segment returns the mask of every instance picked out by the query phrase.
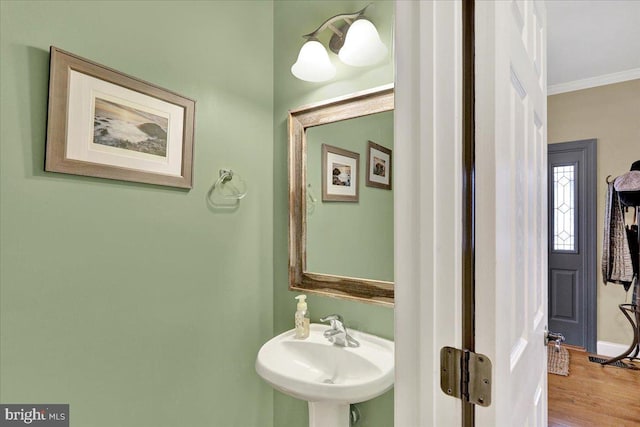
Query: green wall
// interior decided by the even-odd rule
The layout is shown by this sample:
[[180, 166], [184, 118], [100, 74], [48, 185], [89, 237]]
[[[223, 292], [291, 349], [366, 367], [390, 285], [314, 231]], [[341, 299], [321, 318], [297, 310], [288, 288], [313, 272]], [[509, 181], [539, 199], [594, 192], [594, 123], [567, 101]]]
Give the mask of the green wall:
[[[358, 10], [368, 2], [294, 1], [211, 2], [165, 1], [70, 1], [42, 2], [0, 1], [0, 178], [0, 400], [4, 403], [70, 403], [72, 426], [159, 426], [282, 427], [306, 425], [306, 404], [273, 391], [254, 373], [254, 358], [261, 344], [273, 335], [291, 327], [295, 304], [287, 286], [287, 152], [286, 115], [289, 108], [393, 82], [392, 58], [381, 66], [361, 70], [338, 66], [338, 77], [327, 85], [298, 82], [289, 72], [305, 33], [333, 14]], [[190, 191], [140, 184], [44, 172], [49, 46], [56, 46], [197, 100], [194, 163], [194, 188]], [[349, 326], [393, 338], [393, 309], [315, 296], [309, 299], [313, 319], [334, 311], [344, 315]], [[247, 181], [250, 191], [237, 210], [218, 211], [208, 207], [204, 196], [221, 168], [231, 167]], [[361, 405], [363, 427], [393, 425], [393, 392]], [[367, 14], [375, 23], [391, 49], [393, 2], [378, 0]]]
[[[362, 69], [352, 68], [340, 64], [336, 57], [331, 54], [337, 66], [337, 76], [333, 81], [322, 83], [310, 83], [298, 80], [289, 72], [304, 41], [301, 36], [314, 30], [326, 19], [334, 15], [358, 10], [367, 5], [369, 1], [276, 1], [274, 3], [274, 157], [273, 161], [274, 187], [274, 333], [279, 333], [292, 327], [295, 308], [294, 293], [288, 290], [287, 201], [287, 110], [311, 103], [391, 83], [394, 79], [392, 35], [393, 31], [393, 1], [374, 1], [367, 14], [377, 27], [383, 41], [389, 48], [389, 59], [379, 66]], [[374, 333], [387, 338], [393, 338], [393, 312], [392, 308], [311, 295], [308, 299], [312, 320], [317, 322], [319, 317], [335, 312], [343, 315], [349, 327]], [[307, 413], [306, 403], [274, 392], [274, 427], [294, 427], [306, 425]], [[360, 405], [362, 416], [360, 427], [388, 427], [393, 425], [393, 391], [378, 398]], [[329, 31], [324, 31], [323, 37], [328, 38]]]
[[[307, 202], [307, 271], [387, 281], [393, 281], [394, 224], [393, 219], [393, 190], [366, 186], [368, 141], [372, 141], [393, 151], [393, 111], [381, 113], [309, 128], [307, 132], [307, 184], [311, 186], [316, 203]], [[359, 154], [358, 187], [359, 193], [358, 202], [346, 202], [322, 201], [322, 144], [326, 144]]]
[[[273, 425], [273, 390], [254, 373], [254, 360], [260, 345], [273, 335], [273, 24], [273, 2], [227, 2], [79, 2], [4, 2], [0, 4], [1, 150], [0, 400], [4, 403], [69, 403], [72, 427], [169, 426], [269, 427]], [[196, 99], [194, 186], [192, 191], [44, 172], [49, 49], [50, 44]], [[250, 192], [236, 211], [210, 210], [204, 196], [222, 167], [231, 167], [246, 179]]]

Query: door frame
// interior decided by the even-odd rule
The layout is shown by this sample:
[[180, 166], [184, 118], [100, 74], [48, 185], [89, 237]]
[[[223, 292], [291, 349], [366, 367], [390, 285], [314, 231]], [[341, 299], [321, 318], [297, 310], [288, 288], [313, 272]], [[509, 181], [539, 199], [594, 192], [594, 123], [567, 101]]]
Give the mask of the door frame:
[[[443, 2], [433, 1], [395, 2], [396, 40], [395, 46], [396, 66], [394, 139], [396, 143], [394, 178], [396, 185], [394, 205], [396, 298], [395, 303], [396, 378], [395, 393], [395, 425], [419, 426], [446, 425], [475, 425], [474, 407], [447, 396], [434, 385], [439, 383], [439, 351], [444, 345], [472, 349], [475, 345], [475, 207], [475, 115], [474, 106], [476, 71], [473, 63], [476, 38], [474, 0]], [[546, 414], [546, 392], [543, 406]]]
[[[462, 90], [463, 103], [462, 120], [462, 144], [463, 166], [462, 197], [462, 218], [463, 224], [461, 248], [462, 252], [462, 289], [461, 296], [462, 318], [461, 330], [462, 338], [462, 348], [475, 353], [475, 294], [476, 288], [475, 277], [476, 273], [475, 266], [475, 151], [475, 78], [476, 74], [475, 49], [475, 0], [462, 0]], [[475, 425], [475, 404], [462, 400], [461, 419], [463, 427], [471, 427]]]
[[[585, 240], [584, 247], [585, 292], [586, 314], [586, 351], [597, 354], [597, 235], [597, 225], [596, 221], [597, 207], [597, 186], [596, 182], [597, 174], [597, 139], [588, 139], [556, 143], [549, 143], [547, 148], [548, 154], [581, 151], [585, 154], [585, 169], [593, 172], [586, 174], [584, 194], [586, 231], [584, 235]], [[552, 207], [552, 192], [548, 191], [548, 208]], [[551, 184], [551, 165], [548, 164], [548, 183]], [[552, 216], [548, 215], [549, 233], [552, 229], [551, 224]], [[552, 239], [548, 240], [548, 250], [551, 254]]]

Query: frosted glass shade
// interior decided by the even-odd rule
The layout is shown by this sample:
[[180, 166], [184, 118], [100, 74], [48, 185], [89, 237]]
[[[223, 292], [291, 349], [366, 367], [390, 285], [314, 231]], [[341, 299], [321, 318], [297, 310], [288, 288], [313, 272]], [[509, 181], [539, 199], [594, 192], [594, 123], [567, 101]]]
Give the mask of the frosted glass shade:
[[296, 62], [292, 65], [291, 70], [292, 74], [299, 79], [311, 82], [321, 82], [326, 81], [332, 78], [336, 75], [336, 68], [330, 61], [328, 53], [322, 44], [316, 40], [310, 40], [303, 45], [300, 51]]
[[361, 67], [373, 65], [381, 61], [387, 54], [387, 47], [383, 44], [375, 27], [371, 22], [365, 19], [357, 19], [350, 27], [347, 32], [345, 42], [338, 55], [341, 61], [348, 65]]

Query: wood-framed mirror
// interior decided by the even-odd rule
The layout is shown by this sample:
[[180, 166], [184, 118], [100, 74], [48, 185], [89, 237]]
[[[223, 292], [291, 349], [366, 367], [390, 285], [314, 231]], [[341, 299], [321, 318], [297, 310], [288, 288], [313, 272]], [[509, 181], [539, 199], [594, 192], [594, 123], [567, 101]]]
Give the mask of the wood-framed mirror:
[[[393, 305], [394, 297], [393, 266], [393, 196], [391, 190], [392, 159], [390, 146], [393, 142], [394, 88], [392, 84], [298, 108], [289, 112], [289, 289], [384, 305]], [[376, 157], [376, 167], [372, 166], [375, 152], [371, 147], [383, 149], [382, 160]], [[388, 185], [370, 185], [370, 179], [386, 178]], [[350, 196], [326, 197], [333, 191], [337, 194], [347, 194], [351, 190]], [[369, 218], [375, 214], [384, 218]], [[353, 249], [355, 243], [361, 244], [359, 248]]]

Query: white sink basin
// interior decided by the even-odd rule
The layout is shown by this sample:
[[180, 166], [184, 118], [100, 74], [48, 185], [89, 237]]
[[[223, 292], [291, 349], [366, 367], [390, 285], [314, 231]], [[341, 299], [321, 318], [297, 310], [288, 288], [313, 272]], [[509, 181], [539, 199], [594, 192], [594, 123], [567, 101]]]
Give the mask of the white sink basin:
[[[360, 346], [355, 348], [334, 346], [322, 335], [329, 327], [323, 324], [310, 324], [310, 337], [304, 340], [294, 339], [294, 330], [290, 330], [271, 339], [261, 347], [256, 360], [256, 370], [259, 375], [276, 389], [291, 396], [310, 402], [310, 426], [332, 425], [343, 425], [342, 418], [348, 423], [348, 404], [365, 401], [378, 396], [392, 388], [394, 380], [394, 342], [369, 334], [349, 329], [349, 334], [360, 342]], [[313, 419], [313, 413], [338, 411], [339, 423], [335, 421], [320, 422]], [[323, 405], [313, 407], [312, 402]]]

